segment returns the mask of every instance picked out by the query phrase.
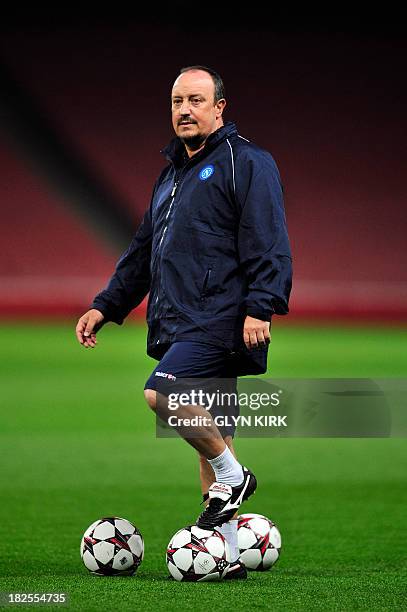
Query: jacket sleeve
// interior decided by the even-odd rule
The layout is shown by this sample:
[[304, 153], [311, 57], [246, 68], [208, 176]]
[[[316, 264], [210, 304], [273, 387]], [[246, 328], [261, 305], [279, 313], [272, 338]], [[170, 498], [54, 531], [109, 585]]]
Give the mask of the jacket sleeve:
[[237, 165], [236, 199], [240, 210], [240, 218], [238, 234], [238, 247], [240, 263], [243, 267], [247, 280], [246, 314], [262, 320], [270, 321], [273, 314], [287, 314], [292, 281], [292, 262], [284, 209], [282, 186], [277, 167], [271, 155], [263, 151], [258, 158], [245, 159], [244, 165]]
[[150, 268], [152, 237], [151, 206], [144, 215], [143, 219], [130, 245], [117, 262], [116, 268], [114, 273], [105, 289], [98, 294], [90, 307], [100, 310], [105, 318], [104, 323], [111, 321], [121, 325], [126, 316], [143, 300], [150, 288]]

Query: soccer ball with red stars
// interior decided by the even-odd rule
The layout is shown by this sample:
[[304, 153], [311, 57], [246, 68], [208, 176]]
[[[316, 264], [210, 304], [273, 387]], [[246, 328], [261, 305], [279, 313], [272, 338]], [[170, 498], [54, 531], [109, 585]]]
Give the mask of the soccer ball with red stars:
[[247, 569], [261, 571], [269, 569], [276, 563], [279, 558], [282, 544], [280, 532], [277, 527], [271, 520], [264, 516], [259, 514], [248, 513], [238, 516], [238, 542], [240, 554], [240, 559], [245, 565]]

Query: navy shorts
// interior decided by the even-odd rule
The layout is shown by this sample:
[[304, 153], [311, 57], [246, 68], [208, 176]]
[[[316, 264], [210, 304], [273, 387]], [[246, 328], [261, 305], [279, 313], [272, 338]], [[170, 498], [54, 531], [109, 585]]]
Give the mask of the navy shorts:
[[[237, 384], [236, 363], [230, 358], [230, 353], [226, 348], [195, 341], [180, 341], [172, 344], [151, 374], [145, 384], [144, 389], [150, 389], [157, 390], [162, 394], [166, 396], [173, 392], [179, 392], [186, 389], [183, 381], [179, 383], [181, 387], [177, 385], [177, 380], [199, 378], [198, 388], [206, 392], [215, 392], [219, 387], [221, 391], [237, 396]], [[213, 403], [210, 413], [223, 437], [229, 435], [233, 437], [236, 427], [234, 418], [239, 415], [239, 406], [238, 401], [225, 402]], [[216, 379], [222, 379], [221, 387]]]

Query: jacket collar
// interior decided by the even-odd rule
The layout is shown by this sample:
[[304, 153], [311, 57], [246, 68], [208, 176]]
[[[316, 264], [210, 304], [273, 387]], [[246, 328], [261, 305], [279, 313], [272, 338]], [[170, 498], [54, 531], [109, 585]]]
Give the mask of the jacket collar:
[[[207, 137], [204, 148], [194, 157], [200, 158], [206, 155], [211, 150], [223, 141], [237, 132], [236, 125], [232, 122], [228, 122]], [[183, 166], [188, 159], [186, 155], [185, 147], [179, 137], [175, 137], [161, 152], [165, 156], [167, 160], [173, 163], [177, 167]]]

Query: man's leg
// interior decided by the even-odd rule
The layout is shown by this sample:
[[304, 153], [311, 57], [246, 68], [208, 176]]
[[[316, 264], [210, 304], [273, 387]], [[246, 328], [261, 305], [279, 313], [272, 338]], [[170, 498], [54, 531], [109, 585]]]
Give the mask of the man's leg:
[[[234, 454], [230, 452], [218, 428], [205, 407], [197, 405], [180, 406], [177, 410], [177, 418], [181, 419], [190, 418], [197, 416], [205, 420], [204, 424], [197, 425], [192, 428], [180, 426], [176, 428], [180, 435], [204, 457], [208, 461], [217, 460], [221, 455], [226, 453], [224, 461], [220, 461], [222, 468], [224, 463], [231, 473], [230, 482], [231, 486], [241, 484], [243, 478], [241, 466], [237, 461]], [[152, 389], [147, 388], [144, 392], [145, 398], [150, 407], [163, 421], [168, 422], [168, 418], [175, 415], [167, 407], [167, 402], [164, 396]], [[189, 436], [193, 430], [193, 437]]]
[[[214, 423], [205, 428], [201, 435], [208, 434], [209, 438], [187, 438], [187, 432], [183, 431], [179, 432], [184, 438], [189, 443], [197, 450], [199, 455], [201, 488], [203, 496], [208, 497], [205, 501], [206, 506], [209, 501], [209, 489], [216, 481], [233, 483], [233, 478], [239, 485], [243, 480], [243, 470], [237, 459], [233, 444], [233, 439], [231, 435], [225, 435], [224, 439]], [[239, 557], [237, 530], [238, 526], [237, 511], [231, 518], [217, 526], [229, 545], [231, 566], [227, 577], [242, 579], [246, 578], [247, 572], [243, 565], [236, 563]], [[168, 418], [168, 413], [156, 393], [150, 389], [145, 389], [145, 397], [150, 407], [163, 419]], [[186, 406], [187, 410], [179, 412], [178, 416], [202, 415], [208, 418], [208, 414], [204, 407], [196, 406]], [[215, 464], [216, 475], [211, 463]], [[195, 435], [199, 435], [199, 431], [194, 431]]]
[[[237, 521], [238, 512], [236, 512], [233, 517], [218, 528], [226, 540], [229, 546], [230, 554], [231, 571], [229, 571], [229, 577], [234, 577], [242, 579], [246, 578], [247, 573], [244, 567], [235, 564], [239, 558], [238, 535], [238, 519]], [[208, 502], [208, 491], [210, 486], [216, 481], [215, 474], [210, 464], [204, 456], [199, 454], [201, 490], [206, 505]], [[224, 436], [225, 443], [235, 458], [237, 457], [233, 446], [233, 439], [231, 435]]]
[[[209, 411], [195, 399], [203, 392], [207, 394], [209, 390], [213, 392], [213, 384], [224, 377], [233, 379], [228, 370], [225, 350], [216, 346], [194, 341], [180, 341], [171, 345], [144, 385], [146, 402], [163, 421], [172, 425], [184, 439], [204, 457], [213, 470], [215, 480], [209, 488], [209, 503], [195, 523], [202, 529], [212, 529], [225, 523], [233, 517], [243, 501], [249, 498], [256, 488], [256, 479], [250, 470], [240, 465], [224, 440]], [[169, 401], [173, 395], [180, 400], [180, 392], [190, 393], [191, 403], [185, 407], [181, 401], [177, 401], [176, 410], [170, 410]], [[223, 412], [222, 406], [216, 406], [217, 411], [221, 410], [219, 417]], [[196, 425], [191, 427], [191, 418]]]
[[[238, 462], [226, 443], [205, 407], [197, 405], [188, 405], [177, 407], [177, 419], [190, 419], [196, 416], [205, 418], [205, 422], [193, 428], [193, 436], [191, 436], [191, 427], [183, 426], [174, 426], [179, 434], [207, 460], [214, 472], [216, 480], [209, 489], [209, 503], [195, 523], [202, 529], [212, 529], [216, 526], [222, 525], [232, 519], [242, 502], [249, 497], [255, 491], [257, 484], [254, 474]], [[152, 410], [165, 422], [174, 414], [168, 407], [168, 398], [152, 389], [146, 387], [144, 392], [146, 400]]]
[[[209, 488], [216, 480], [214, 471], [212, 467], [205, 456], [204, 454], [198, 453], [199, 455], [200, 478], [201, 484], [201, 491], [203, 496], [207, 496]], [[237, 458], [233, 445], [233, 440], [232, 436], [228, 435], [223, 438], [225, 444], [229, 449], [234, 457]]]

